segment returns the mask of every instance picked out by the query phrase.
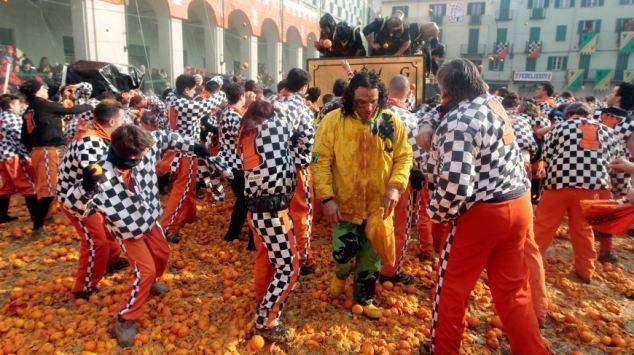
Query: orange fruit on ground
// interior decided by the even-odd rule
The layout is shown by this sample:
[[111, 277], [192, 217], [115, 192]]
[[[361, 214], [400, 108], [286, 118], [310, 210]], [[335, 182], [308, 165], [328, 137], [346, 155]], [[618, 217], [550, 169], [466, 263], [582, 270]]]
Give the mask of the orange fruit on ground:
[[355, 304], [351, 309], [352, 313], [356, 315], [361, 315], [363, 312], [363, 307], [361, 305], [357, 304]]
[[478, 327], [479, 323], [479, 319], [477, 317], [473, 316], [469, 316], [468, 318], [467, 316], [467, 325], [468, 323], [469, 327], [474, 328]]
[[343, 304], [344, 308], [350, 311], [355, 304], [353, 299], [346, 299]]
[[588, 331], [583, 331], [581, 332], [580, 332], [579, 336], [582, 342], [586, 343], [590, 343], [592, 341], [593, 337], [592, 333], [591, 333]]
[[577, 322], [576, 317], [571, 313], [566, 313], [565, 316], [564, 321], [569, 324], [573, 324]]
[[361, 346], [360, 350], [360, 354], [365, 355], [374, 355], [375, 352], [374, 347], [371, 343], [367, 342], [364, 342]]
[[178, 331], [177, 335], [180, 337], [184, 337], [190, 334], [190, 329], [186, 325], [182, 325], [178, 330]]
[[258, 351], [262, 349], [265, 345], [265, 341], [262, 336], [258, 335], [255, 335], [250, 339], [249, 344], [250, 348], [254, 351]]
[[97, 348], [97, 343], [94, 341], [86, 341], [83, 346], [83, 350], [89, 352], [94, 352]]
[[489, 323], [492, 327], [497, 328], [503, 329], [503, 325], [501, 320], [499, 316], [498, 315], [494, 315], [491, 319]]
[[498, 349], [499, 347], [499, 343], [498, 339], [494, 337], [489, 337], [486, 342], [487, 346], [488, 346], [493, 349]]
[[604, 336], [602, 337], [601, 337], [600, 341], [603, 345], [607, 346], [611, 345], [612, 341], [612, 339], [608, 336]]
[[185, 266], [185, 262], [182, 260], [178, 260], [174, 262], [174, 267], [178, 269], [183, 269]]
[[390, 281], [385, 281], [382, 285], [384, 289], [388, 290], [392, 290], [394, 287], [393, 283]]

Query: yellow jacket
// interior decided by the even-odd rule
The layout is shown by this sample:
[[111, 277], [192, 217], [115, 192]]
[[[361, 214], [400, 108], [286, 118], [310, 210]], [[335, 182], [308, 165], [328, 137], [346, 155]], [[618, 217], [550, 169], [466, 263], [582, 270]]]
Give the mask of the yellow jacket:
[[311, 167], [314, 178], [314, 183], [317, 200], [322, 201], [329, 198], [334, 198], [339, 207], [343, 220], [355, 224], [362, 224], [372, 212], [383, 206], [384, 192], [388, 186], [395, 186], [402, 194], [407, 187], [412, 161], [412, 150], [407, 141], [406, 125], [393, 112], [386, 110], [378, 112], [374, 118], [365, 122], [355, 116], [345, 116], [339, 108], [325, 116], [318, 129], [313, 150], [314, 155]]

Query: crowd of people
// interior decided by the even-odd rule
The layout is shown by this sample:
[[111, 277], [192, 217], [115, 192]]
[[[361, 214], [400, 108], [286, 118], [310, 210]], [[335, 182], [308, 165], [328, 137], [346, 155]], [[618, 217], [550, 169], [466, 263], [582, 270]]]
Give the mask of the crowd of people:
[[[466, 59], [447, 60], [437, 72], [440, 97], [413, 108], [411, 84], [405, 75], [381, 79], [376, 72], [346, 70], [347, 78], [335, 81], [332, 95], [321, 95], [320, 88], [309, 88], [309, 73], [296, 67], [288, 72], [275, 93], [263, 90], [256, 81], [226, 82], [222, 78], [183, 74], [159, 98], [134, 91], [118, 94], [107, 92], [94, 98], [90, 82], [64, 86], [61, 102], [50, 101], [46, 83], [29, 79], [20, 86], [21, 96], [8, 94], [0, 96], [0, 224], [16, 220], [8, 213], [11, 195], [23, 194], [33, 223], [32, 240], [42, 238], [49, 209], [56, 201], [82, 239], [73, 295], [84, 299], [96, 292], [106, 270], [130, 269], [132, 281], [114, 321], [113, 333], [122, 347], [133, 346], [137, 322], [149, 297], [170, 292], [160, 280], [169, 259], [169, 243], [188, 243], [179, 237], [179, 228], [196, 220], [196, 199], [224, 200], [223, 180], [236, 195], [225, 240], [240, 239], [245, 222], [249, 228], [248, 250], [255, 250], [256, 331], [271, 342], [289, 341], [289, 334], [279, 318], [299, 279], [316, 271], [311, 252], [312, 229], [317, 218], [332, 224], [332, 255], [336, 265], [328, 293], [338, 298], [350, 276], [354, 283], [354, 300], [368, 319], [380, 319], [383, 310], [374, 303], [376, 281], [410, 284], [413, 277], [401, 271], [412, 228], [417, 230], [420, 262], [438, 260], [429, 351], [441, 353], [459, 353], [468, 296], [485, 267], [495, 304], [514, 353], [547, 354], [539, 329], [549, 307], [542, 259], [564, 215], [568, 214], [574, 258], [573, 268], [582, 283], [592, 283], [595, 261], [616, 262], [610, 235], [594, 233], [580, 212], [580, 201], [611, 198], [634, 202], [629, 179], [632, 172], [634, 85], [622, 83], [601, 103], [590, 97], [577, 101], [569, 95], [556, 96], [550, 83], [539, 84], [533, 98], [522, 98], [504, 88], [490, 94], [475, 65]], [[601, 240], [598, 257], [594, 238]]]

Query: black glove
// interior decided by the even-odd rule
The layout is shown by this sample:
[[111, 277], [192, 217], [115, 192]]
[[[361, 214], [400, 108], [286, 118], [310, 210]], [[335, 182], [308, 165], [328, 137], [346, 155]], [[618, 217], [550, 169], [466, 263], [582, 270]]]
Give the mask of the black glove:
[[82, 186], [86, 192], [93, 192], [98, 184], [104, 183], [107, 179], [100, 167], [96, 164], [93, 164], [83, 169], [83, 175]]
[[422, 171], [418, 169], [411, 169], [410, 174], [410, 182], [411, 186], [415, 191], [419, 191], [423, 188], [425, 181], [425, 177]]
[[206, 158], [210, 156], [210, 154], [208, 151], [206, 146], [202, 144], [195, 144], [194, 147], [193, 151], [195, 155], [201, 158]]

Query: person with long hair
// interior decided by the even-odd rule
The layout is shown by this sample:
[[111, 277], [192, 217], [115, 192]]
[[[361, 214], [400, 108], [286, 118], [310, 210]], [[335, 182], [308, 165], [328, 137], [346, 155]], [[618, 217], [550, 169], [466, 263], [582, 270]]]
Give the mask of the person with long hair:
[[395, 206], [407, 187], [412, 160], [412, 149], [407, 140], [407, 131], [404, 123], [392, 112], [387, 109], [387, 95], [385, 87], [375, 72], [363, 71], [353, 76], [342, 100], [343, 107], [326, 114], [317, 131], [312, 168], [315, 178], [316, 199], [322, 203], [323, 218], [333, 225], [332, 247], [336, 268], [329, 292], [333, 298], [342, 295], [346, 280], [353, 271], [354, 261], [354, 300], [363, 307], [363, 314], [372, 319], [381, 318], [382, 310], [374, 305], [374, 291], [378, 273], [381, 268], [381, 258], [370, 242], [366, 229], [366, 223], [380, 214], [379, 220], [390, 223]]

